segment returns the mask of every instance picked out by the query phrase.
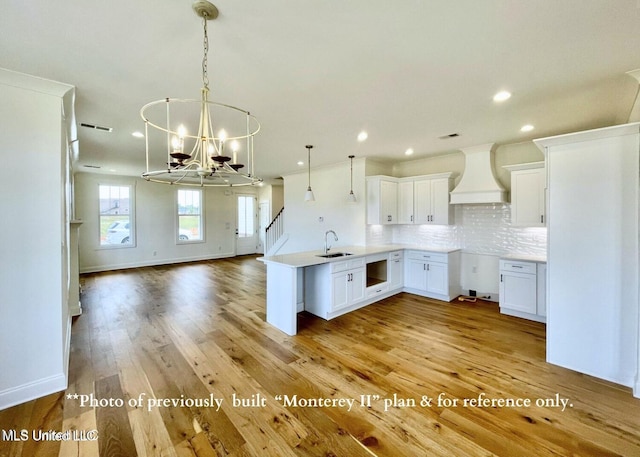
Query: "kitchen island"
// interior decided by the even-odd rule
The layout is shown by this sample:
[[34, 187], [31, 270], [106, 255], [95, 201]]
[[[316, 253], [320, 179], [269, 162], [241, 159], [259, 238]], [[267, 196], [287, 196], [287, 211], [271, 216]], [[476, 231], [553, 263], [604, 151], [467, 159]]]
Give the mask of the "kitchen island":
[[347, 254], [334, 257], [323, 257], [324, 251], [311, 251], [258, 258], [267, 265], [267, 322], [291, 336], [297, 334], [297, 313], [305, 310], [325, 319], [330, 319], [404, 291], [447, 301], [459, 296], [459, 272], [460, 250], [455, 248], [437, 248], [422, 246], [389, 244], [385, 245], [336, 247], [327, 254]]

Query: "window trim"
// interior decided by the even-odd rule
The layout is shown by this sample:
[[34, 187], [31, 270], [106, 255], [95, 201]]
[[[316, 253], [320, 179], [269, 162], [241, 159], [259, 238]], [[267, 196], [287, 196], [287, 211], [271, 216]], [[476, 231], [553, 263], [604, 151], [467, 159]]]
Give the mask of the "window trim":
[[[192, 244], [205, 243], [205, 219], [204, 215], [205, 211], [205, 193], [202, 188], [196, 189], [191, 189], [177, 188], [175, 195], [175, 229], [174, 238], [177, 245], [187, 245]], [[198, 192], [200, 197], [200, 212], [199, 216], [200, 224], [200, 230], [201, 238], [192, 240], [180, 240], [179, 236], [180, 234], [179, 196], [180, 191]]]
[[[133, 248], [137, 247], [136, 225], [135, 218], [135, 184], [130, 183], [112, 182], [106, 182], [100, 181], [97, 186], [97, 237], [98, 245], [97, 249], [102, 250], [125, 249]], [[129, 231], [130, 243], [126, 244], [101, 244], [101, 220], [102, 216], [100, 213], [100, 189], [102, 186], [115, 187], [129, 187], [129, 212], [128, 216], [130, 228]]]

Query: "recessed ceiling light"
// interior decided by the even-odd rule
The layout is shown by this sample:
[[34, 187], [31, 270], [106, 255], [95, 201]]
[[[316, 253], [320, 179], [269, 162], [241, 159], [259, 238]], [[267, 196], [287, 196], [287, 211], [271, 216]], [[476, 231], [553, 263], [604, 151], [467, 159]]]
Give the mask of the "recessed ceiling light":
[[299, 166], [303, 166], [304, 164], [304, 162], [302, 161], [298, 161], [297, 164]]
[[136, 131], [132, 133], [132, 137], [133, 136], [137, 138], [144, 138], [144, 134], [142, 132]]
[[530, 124], [528, 124], [523, 126], [522, 126], [520, 130], [522, 132], [529, 132], [533, 130], [534, 128], [534, 126]]
[[405, 151], [405, 155], [409, 155], [408, 156], [413, 154], [414, 152], [415, 151], [411, 148], [409, 148]]
[[361, 142], [365, 141], [368, 137], [368, 133], [366, 131], [362, 131], [358, 134], [357, 139], [360, 143]]
[[493, 100], [496, 102], [501, 102], [506, 100], [510, 98], [511, 97], [511, 93], [507, 91], [500, 91], [494, 95]]

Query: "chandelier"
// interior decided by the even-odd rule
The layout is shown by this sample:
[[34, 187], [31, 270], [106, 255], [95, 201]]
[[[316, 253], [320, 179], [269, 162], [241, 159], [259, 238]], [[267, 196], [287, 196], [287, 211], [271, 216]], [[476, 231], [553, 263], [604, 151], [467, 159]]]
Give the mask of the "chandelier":
[[[207, 68], [209, 44], [207, 30], [207, 22], [218, 17], [218, 9], [208, 1], [198, 0], [192, 6], [195, 13], [202, 18], [203, 30], [202, 86], [200, 99], [185, 99], [167, 98], [151, 102], [141, 107], [140, 114], [145, 124], [146, 154], [146, 171], [141, 174], [146, 181], [193, 186], [246, 186], [260, 184], [263, 180], [255, 175], [253, 139], [260, 129], [260, 125], [256, 118], [243, 109], [209, 100], [209, 84]], [[247, 166], [238, 162], [239, 157], [246, 158]], [[184, 126], [193, 125], [193, 130]], [[219, 129], [214, 131], [214, 125]]]

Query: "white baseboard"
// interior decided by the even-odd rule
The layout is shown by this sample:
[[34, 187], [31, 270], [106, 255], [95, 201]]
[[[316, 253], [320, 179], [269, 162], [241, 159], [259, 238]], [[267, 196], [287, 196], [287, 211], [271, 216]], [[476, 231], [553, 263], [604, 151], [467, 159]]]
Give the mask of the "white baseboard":
[[5, 390], [0, 392], [0, 411], [16, 405], [42, 397], [63, 390], [67, 389], [67, 377], [62, 373]]
[[134, 262], [117, 264], [111, 264], [88, 266], [80, 268], [80, 273], [91, 273], [124, 269], [173, 264], [216, 259], [223, 258], [233, 257], [235, 253], [223, 253], [216, 255], [194, 256], [190, 257], [167, 259], [158, 259], [160, 260]]

